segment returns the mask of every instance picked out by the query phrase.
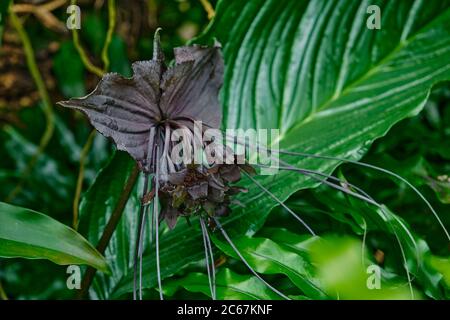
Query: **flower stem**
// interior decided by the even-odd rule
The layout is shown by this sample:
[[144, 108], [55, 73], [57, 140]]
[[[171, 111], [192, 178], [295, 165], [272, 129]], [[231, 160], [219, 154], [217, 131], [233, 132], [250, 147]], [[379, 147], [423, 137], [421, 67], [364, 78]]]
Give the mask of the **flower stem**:
[[[79, 41], [77, 29], [73, 29], [73, 38], [74, 44], [86, 68], [91, 72], [101, 77], [104, 73], [108, 71], [110, 60], [109, 62], [108, 52], [109, 46], [111, 42], [116, 23], [116, 15], [115, 0], [109, 0], [108, 2], [109, 24], [106, 39], [102, 51], [102, 58], [104, 65], [104, 69], [101, 70], [92, 64], [87, 57], [85, 51]], [[80, 158], [80, 162], [79, 173], [78, 173], [76, 189], [73, 202], [73, 227], [76, 229], [78, 225], [78, 209], [84, 175], [84, 163], [86, 159], [92, 143], [92, 141], [95, 135], [95, 130], [93, 130], [83, 148]], [[72, 4], [76, 4], [76, 0], [72, 0]]]
[[72, 224], [74, 229], [77, 230], [78, 226], [79, 212], [79, 202], [81, 194], [84, 176], [85, 163], [93, 142], [94, 137], [95, 139], [96, 131], [92, 130], [81, 152], [80, 157], [80, 164], [79, 171], [77, 179], [76, 189], [73, 202], [73, 222]]
[[[72, 34], [74, 45], [78, 52], [83, 63], [88, 71], [100, 77], [102, 77], [104, 73], [105, 72], [101, 69], [95, 66], [89, 59], [86, 53], [86, 52], [80, 43], [78, 30], [75, 28], [72, 29]], [[71, 0], [71, 5], [76, 5], [77, 1], [75, 0]]]
[[200, 0], [201, 3], [206, 12], [207, 12], [208, 18], [210, 20], [215, 16], [215, 12], [213, 7], [209, 1], [207, 0]]
[[114, 31], [116, 23], [116, 15], [115, 0], [108, 0], [108, 10], [109, 24], [105, 41], [101, 54], [103, 63], [104, 63], [104, 69], [102, 69], [106, 72], [109, 68], [110, 62], [108, 54], [109, 45], [110, 45]]

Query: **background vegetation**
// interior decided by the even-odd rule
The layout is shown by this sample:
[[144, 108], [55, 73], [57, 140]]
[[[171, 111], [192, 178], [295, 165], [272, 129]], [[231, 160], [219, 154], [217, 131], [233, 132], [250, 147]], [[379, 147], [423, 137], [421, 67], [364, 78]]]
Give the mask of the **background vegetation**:
[[[77, 1], [82, 13], [82, 28], [74, 34], [65, 27], [67, 1], [16, 1], [8, 8], [8, 0], [0, 3], [0, 200], [0, 264], [0, 297], [4, 299], [73, 299], [78, 293], [66, 287], [66, 267], [58, 264], [87, 264], [105, 272], [97, 272], [89, 294], [92, 299], [129, 299], [132, 286], [132, 265], [141, 179], [132, 188], [122, 218], [104, 254], [106, 261], [95, 250], [106, 224], [120, 202], [124, 187], [134, 173], [134, 164], [126, 154], [119, 152], [101, 135], [93, 133], [92, 128], [81, 114], [55, 106], [55, 102], [91, 92], [105, 70], [131, 76], [131, 62], [151, 58], [153, 31], [162, 26], [162, 45], [167, 59], [173, 58], [172, 49], [197, 37], [193, 42], [210, 43], [216, 38], [222, 43], [226, 64], [225, 81], [221, 97], [224, 109], [224, 127], [278, 127], [284, 135], [280, 146], [300, 151], [328, 154], [362, 160], [396, 172], [417, 186], [439, 213], [446, 227], [450, 229], [450, 54], [450, 4], [445, 1], [431, 1], [425, 8], [421, 1], [375, 1], [383, 10], [383, 28], [379, 32], [364, 28], [366, 1], [295, 1], [255, 0], [213, 1], [187, 0]], [[449, 299], [450, 273], [449, 243], [440, 227], [421, 200], [404, 184], [384, 174], [352, 165], [339, 166], [339, 161], [288, 158], [298, 166], [334, 174], [361, 187], [387, 208], [388, 214], [300, 175], [284, 173], [259, 180], [305, 219], [318, 234], [332, 241], [324, 242], [310, 236], [281, 208], [247, 181], [242, 181], [251, 191], [241, 199], [246, 208], [236, 207], [225, 226], [250, 264], [276, 287], [292, 297], [300, 299], [387, 299], [411, 297], [405, 266], [411, 271], [414, 298]], [[203, 257], [200, 227], [181, 221], [173, 231], [162, 229], [161, 258], [164, 294], [168, 298], [204, 299], [210, 295]], [[218, 298], [257, 299], [279, 298], [252, 275], [219, 236], [215, 236]], [[146, 298], [157, 298], [153, 248], [148, 245], [144, 260], [144, 283]], [[382, 268], [382, 290], [367, 290], [366, 265], [375, 264]], [[27, 208], [43, 213], [62, 223], [36, 219], [36, 213], [16, 208]], [[40, 235], [42, 230], [61, 240], [61, 248]], [[85, 238], [77, 237], [62, 225], [70, 226]], [[352, 46], [344, 35], [355, 38]]]

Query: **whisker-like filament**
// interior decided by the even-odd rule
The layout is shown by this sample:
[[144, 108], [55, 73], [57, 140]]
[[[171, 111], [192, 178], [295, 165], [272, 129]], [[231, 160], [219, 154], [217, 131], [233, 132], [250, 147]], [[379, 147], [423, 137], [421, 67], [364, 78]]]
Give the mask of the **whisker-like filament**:
[[159, 192], [160, 184], [159, 186], [160, 171], [159, 173], [160, 168], [159, 164], [160, 156], [160, 152], [158, 144], [156, 148], [157, 157], [158, 161], [156, 161], [155, 188], [154, 208], [153, 212], [154, 224], [155, 241], [156, 255], [156, 260], [157, 276], [160, 300], [163, 300], [163, 295], [161, 279], [160, 265], [159, 246]]
[[215, 288], [215, 274], [214, 259], [212, 255], [211, 245], [210, 245], [207, 228], [206, 228], [204, 220], [200, 216], [200, 222], [203, 238], [204, 247], [205, 253], [205, 258], [206, 264], [209, 283], [211, 294], [212, 299], [216, 301]]
[[216, 279], [215, 262], [212, 247], [211, 242], [208, 231], [206, 227], [206, 225], [204, 225], [205, 231], [205, 235], [207, 242], [209, 253], [211, 261], [212, 280], [213, 296], [214, 298], [212, 299], [216, 299]]
[[[306, 174], [313, 179], [314, 177], [310, 175], [318, 175], [323, 177], [326, 179], [321, 180], [329, 186], [364, 201], [377, 207], [387, 216], [389, 216], [384, 209], [383, 206], [376, 201], [366, 192], [357, 186], [346, 181], [343, 181], [335, 176], [312, 170], [304, 169], [295, 167], [286, 162], [281, 160], [280, 162], [288, 166], [279, 168], [282, 169], [301, 172]], [[418, 249], [415, 243], [415, 240], [408, 230], [398, 218], [394, 215], [390, 215], [403, 227], [411, 241], [414, 245], [416, 251], [417, 257], [417, 261], [419, 261], [418, 254]], [[353, 192], [347, 188], [341, 187], [342, 184], [347, 186], [357, 191], [357, 193]], [[332, 180], [340, 184], [340, 185], [331, 184], [326, 180], [328, 179]]]
[[142, 300], [142, 285], [143, 269], [142, 265], [143, 257], [143, 240], [145, 231], [145, 227], [147, 220], [146, 216], [147, 208], [147, 206], [144, 210], [144, 216], [142, 226], [140, 233], [140, 238], [141, 238], [139, 246], [139, 300]]
[[271, 290], [277, 294], [281, 297], [287, 300], [291, 300], [290, 298], [272, 286], [261, 277], [250, 265], [237, 248], [222, 226], [218, 219], [216, 217], [212, 217], [213, 220], [217, 227], [221, 232], [223, 236], [228, 243], [241, 260], [252, 273]]
[[450, 241], [450, 234], [437, 213], [430, 203], [420, 191], [413, 185], [407, 180], [401, 176], [389, 170], [373, 165], [363, 162], [357, 161], [336, 157], [309, 154], [307, 153], [300, 153], [281, 150], [280, 149], [279, 153], [290, 155], [294, 155], [306, 157], [325, 159], [332, 160], [340, 161], [364, 167], [381, 172], [394, 177], [404, 183], [414, 191], [428, 207], [437, 221], [444, 232], [448, 240]]
[[[143, 239], [143, 235], [145, 222], [145, 209], [146, 207], [142, 201], [141, 202], [140, 206], [139, 221], [135, 246], [135, 251], [133, 269], [134, 269], [133, 274], [133, 300], [137, 300], [137, 270], [138, 260], [142, 255]], [[145, 174], [144, 182], [142, 200], [147, 193], [148, 187], [148, 174]], [[139, 278], [141, 279], [142, 275], [142, 269], [140, 268]], [[141, 291], [140, 286], [139, 290], [140, 296], [141, 298]]]
[[279, 199], [271, 192], [249, 174], [243, 170], [241, 170], [248, 178], [262, 190], [271, 197], [279, 204], [284, 208], [296, 219], [306, 228], [311, 235], [316, 236], [316, 234], [309, 225], [294, 212]]
[[[271, 153], [275, 153], [288, 155], [306, 157], [320, 159], [340, 161], [346, 163], [348, 163], [364, 167], [381, 172], [396, 178], [404, 183], [415, 192], [426, 205], [429, 209], [439, 224], [445, 235], [450, 242], [450, 234], [439, 216], [431, 204], [419, 190], [411, 183], [406, 179], [399, 175], [389, 170], [364, 162], [337, 157], [325, 155], [321, 155], [313, 154], [302, 152], [298, 152], [286, 150], [279, 150], [269, 149], [261, 145], [257, 144], [256, 148], [258, 153], [260, 149]], [[225, 133], [227, 141], [228, 141], [242, 145], [246, 148], [250, 146], [245, 142], [240, 141], [234, 137], [231, 137]]]
[[[314, 179], [321, 181], [325, 183], [329, 186], [333, 188], [364, 201], [375, 206], [380, 209], [385, 216], [393, 216], [400, 224], [401, 220], [400, 222], [394, 215], [389, 215], [384, 209], [382, 205], [377, 202], [369, 195], [365, 191], [358, 187], [348, 182], [342, 180], [334, 176], [311, 170], [305, 169], [297, 168], [283, 161], [283, 163], [288, 167], [279, 167], [279, 169], [291, 171], [296, 171], [304, 174]], [[412, 286], [412, 280], [410, 276], [410, 272], [407, 263], [405, 252], [402, 244], [397, 232], [388, 218], [387, 220], [388, 224], [394, 235], [399, 246], [401, 252], [405, 270], [412, 299], [414, 299], [414, 294]], [[353, 192], [350, 190], [329, 182], [326, 179], [333, 180], [341, 184], [344, 184], [358, 191], [360, 194]], [[412, 236], [410, 237], [415, 248], [417, 264], [417, 268], [421, 262], [418, 256], [418, 249]], [[324, 177], [325, 179], [320, 179], [313, 176], [318, 175]]]

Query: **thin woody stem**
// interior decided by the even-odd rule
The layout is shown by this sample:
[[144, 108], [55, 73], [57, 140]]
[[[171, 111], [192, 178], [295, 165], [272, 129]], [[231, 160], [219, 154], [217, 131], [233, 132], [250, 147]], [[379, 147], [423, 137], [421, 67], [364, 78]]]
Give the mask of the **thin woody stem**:
[[[119, 222], [122, 216], [124, 209], [133, 189], [136, 182], [139, 174], [139, 170], [137, 165], [135, 165], [132, 170], [121, 194], [117, 204], [105, 228], [96, 248], [103, 255]], [[93, 280], [96, 273], [96, 268], [88, 267], [82, 281], [81, 291], [79, 293], [77, 297], [82, 300], [87, 294], [90, 286]]]
[[81, 152], [80, 157], [80, 164], [79, 171], [77, 179], [76, 189], [73, 202], [73, 219], [72, 226], [76, 231], [78, 227], [79, 211], [79, 202], [81, 194], [83, 184], [85, 164], [88, 155], [94, 139], [96, 134], [96, 130], [92, 130]]
[[116, 23], [116, 11], [115, 0], [108, 0], [108, 14], [109, 24], [105, 41], [102, 51], [101, 55], [104, 66], [103, 70], [106, 72], [109, 68], [110, 62], [108, 54], [109, 45], [110, 45], [114, 31]]
[[209, 1], [207, 0], [200, 0], [201, 3], [205, 11], [207, 12], [208, 18], [210, 20], [215, 16], [215, 12], [213, 7]]

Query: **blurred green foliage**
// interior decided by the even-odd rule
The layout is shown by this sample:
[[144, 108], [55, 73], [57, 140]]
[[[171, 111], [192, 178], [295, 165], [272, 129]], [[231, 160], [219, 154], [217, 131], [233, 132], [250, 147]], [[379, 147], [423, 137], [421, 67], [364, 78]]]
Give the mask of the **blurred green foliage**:
[[[325, 186], [316, 189], [297, 192], [288, 202], [319, 233], [333, 232], [345, 236], [330, 239], [331, 243], [319, 243], [298, 234], [299, 229], [281, 208], [274, 209], [264, 227], [253, 237], [236, 240], [252, 252], [269, 252], [266, 259], [251, 261], [256, 269], [293, 298], [408, 298], [410, 292], [405, 284], [405, 274], [394, 235], [389, 228], [379, 228], [375, 221], [372, 226], [361, 217], [363, 212], [374, 218], [380, 213]], [[440, 214], [446, 226], [450, 226], [450, 85], [444, 84], [434, 90], [423, 112], [419, 116], [401, 121], [384, 137], [375, 143], [363, 160], [398, 173], [419, 187]], [[118, 1], [118, 26], [109, 48], [110, 70], [127, 76], [131, 74], [130, 62], [150, 58], [152, 54], [152, 35], [157, 26], [163, 27], [162, 40], [164, 52], [169, 61], [173, 56], [172, 48], [183, 44], [204, 29], [208, 23], [207, 15], [199, 0], [148, 0], [144, 1]], [[49, 214], [55, 219], [70, 226], [72, 219], [72, 204], [79, 167], [80, 154], [91, 130], [86, 120], [78, 114], [55, 108], [55, 133], [45, 152], [38, 160], [22, 191], [11, 203]], [[420, 244], [426, 243], [430, 248], [421, 247], [421, 262], [426, 265], [425, 271], [413, 275], [430, 284], [427, 288], [414, 287], [415, 297], [449, 298], [450, 274], [449, 248], [443, 233], [421, 200], [403, 184], [379, 173], [345, 164], [336, 173], [341, 177], [361, 187], [381, 203], [385, 203], [411, 227]], [[50, 88], [53, 101], [83, 95], [92, 90], [98, 79], [86, 70], [69, 34], [59, 34], [45, 27], [40, 20], [31, 15], [26, 18], [25, 25], [37, 54], [43, 54], [42, 60], [51, 61], [51, 70], [46, 75], [55, 85]], [[4, 200], [21, 179], [20, 174], [37, 148], [41, 134], [45, 129], [45, 121], [38, 104], [13, 111], [17, 118], [15, 122], [0, 120], [0, 199]], [[65, 287], [66, 269], [46, 261], [11, 260], [0, 259], [0, 280], [9, 297], [15, 299], [60, 299], [73, 297], [74, 293]], [[218, 298], [277, 298], [258, 281], [220, 240], [216, 239], [216, 243], [230, 258], [217, 251], [222, 260], [218, 276]], [[80, 1], [82, 12], [81, 42], [94, 65], [101, 66], [100, 56], [108, 25], [106, 5], [98, 7], [91, 1]], [[172, 298], [207, 298], [209, 291], [203, 265], [194, 264], [166, 281], [165, 294]], [[113, 146], [98, 134], [85, 162], [83, 193], [87, 190], [113, 153]], [[386, 288], [374, 296], [364, 285], [366, 270], [359, 268], [358, 259], [379, 265], [389, 282]], [[0, 5], [0, 36], [3, 29], [14, 38], [14, 31], [5, 22], [5, 0]], [[63, 7], [53, 12], [63, 22], [67, 16]], [[343, 258], [345, 262], [355, 259], [354, 268], [348, 268], [340, 264]], [[299, 264], [305, 265], [306, 274], [291, 271]], [[156, 297], [156, 290], [147, 290], [147, 297]], [[100, 235], [87, 233], [92, 242]], [[415, 261], [410, 258], [408, 264], [414, 271]], [[86, 206], [106, 205], [102, 203], [87, 203]], [[13, 42], [3, 42], [4, 46], [18, 45]], [[104, 188], [111, 190], [121, 186], [111, 185]], [[400, 284], [399, 288], [392, 289], [392, 284]], [[365, 255], [359, 250], [365, 245]], [[283, 264], [275, 264], [277, 257]], [[305, 247], [312, 251], [305, 253]]]

